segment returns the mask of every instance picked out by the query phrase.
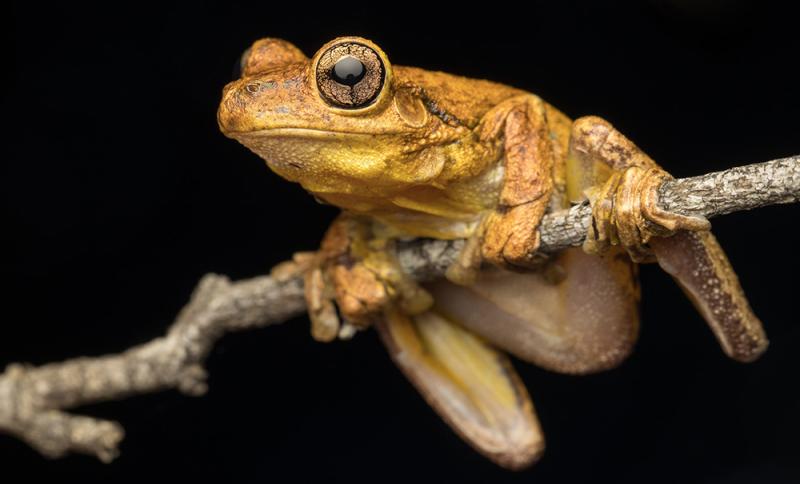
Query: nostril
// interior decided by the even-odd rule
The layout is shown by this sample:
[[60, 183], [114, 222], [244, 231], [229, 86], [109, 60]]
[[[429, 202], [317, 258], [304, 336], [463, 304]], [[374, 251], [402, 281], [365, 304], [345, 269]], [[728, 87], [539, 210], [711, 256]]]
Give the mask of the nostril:
[[255, 79], [245, 84], [244, 89], [247, 93], [255, 95], [262, 92], [275, 90], [278, 86], [277, 82], [273, 80], [267, 80]]

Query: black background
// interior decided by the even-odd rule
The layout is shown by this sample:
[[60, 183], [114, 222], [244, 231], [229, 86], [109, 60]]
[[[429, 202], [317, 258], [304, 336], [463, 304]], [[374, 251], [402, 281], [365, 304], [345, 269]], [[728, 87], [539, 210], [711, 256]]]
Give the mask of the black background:
[[[33, 2], [12, 9], [12, 28], [3, 28], [5, 57], [15, 68], [3, 77], [2, 194], [3, 198], [4, 280], [0, 364], [21, 361], [39, 364], [76, 356], [115, 352], [160, 335], [189, 296], [196, 280], [209, 270], [240, 278], [262, 274], [296, 250], [313, 249], [336, 210], [316, 204], [305, 192], [273, 175], [256, 156], [219, 133], [214, 116], [219, 94], [242, 50], [260, 36], [290, 39], [308, 54], [338, 35], [361, 34], [379, 43], [395, 63], [493, 79], [533, 91], [573, 117], [594, 113], [610, 120], [676, 176], [687, 176], [800, 153], [797, 18], [789, 11], [754, 2], [692, 2], [688, 0], [607, 5], [530, 1], [523, 12], [509, 2], [491, 2], [436, 12], [421, 4], [336, 3], [317, 8], [303, 2], [193, 3], [169, 6], [49, 7]], [[448, 482], [800, 482], [800, 399], [796, 390], [800, 365], [800, 327], [797, 316], [798, 206], [782, 206], [714, 219], [714, 226], [771, 338], [771, 349], [757, 362], [746, 366], [727, 360], [690, 304], [672, 282], [654, 266], [643, 267], [642, 337], [633, 356], [617, 370], [589, 377], [563, 376], [516, 364], [533, 395], [549, 446], [541, 463], [518, 475], [485, 461], [450, 432], [397, 371], [372, 331], [346, 343], [320, 344], [310, 339], [306, 317], [284, 325], [224, 337], [208, 360], [210, 393], [194, 399], [173, 391], [81, 408], [80, 412], [121, 421], [127, 432], [118, 460], [107, 466], [83, 455], [48, 461], [9, 436], [0, 436], [2, 482], [149, 482], [174, 478], [223, 482]]]

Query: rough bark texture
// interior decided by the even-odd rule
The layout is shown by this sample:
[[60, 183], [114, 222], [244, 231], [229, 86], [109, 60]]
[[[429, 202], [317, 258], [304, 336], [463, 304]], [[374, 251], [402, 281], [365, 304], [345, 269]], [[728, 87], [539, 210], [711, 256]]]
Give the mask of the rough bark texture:
[[[666, 210], [690, 216], [704, 216], [709, 218], [737, 211], [749, 210], [767, 205], [797, 202], [800, 198], [800, 155], [766, 162], [739, 167], [695, 177], [666, 181], [659, 190], [659, 205]], [[591, 219], [591, 208], [587, 203], [573, 207], [564, 213], [553, 214], [545, 217], [541, 225], [542, 241], [540, 251], [553, 252], [569, 247], [581, 245]]]
[[[117, 454], [117, 445], [125, 433], [118, 423], [65, 413], [64, 409], [84, 404], [174, 388], [190, 395], [201, 395], [206, 391], [205, 372], [202, 365], [217, 339], [227, 332], [281, 323], [305, 311], [301, 274], [283, 270], [266, 276], [231, 283], [225, 276], [210, 274], [201, 279], [190, 300], [164, 336], [114, 355], [78, 358], [37, 367], [11, 363], [0, 376], [0, 430], [24, 440], [47, 457], [57, 457], [69, 452], [93, 454], [103, 461], [111, 461]], [[771, 204], [798, 202], [800, 198], [800, 155], [765, 163], [746, 166], [701, 176], [664, 182], [659, 192], [661, 207], [678, 213], [710, 217]], [[397, 250], [402, 266], [418, 280], [439, 278], [457, 255], [464, 241], [419, 240], [402, 244]], [[542, 251], [551, 252], [581, 244], [590, 221], [590, 206], [583, 204], [545, 217], [541, 225]]]
[[131, 395], [148, 393], [168, 388], [175, 388], [188, 395], [201, 395], [206, 392], [205, 373], [202, 364], [216, 341], [226, 332], [280, 323], [303, 312], [305, 307], [301, 277], [280, 280], [274, 277], [264, 276], [233, 283], [223, 276], [208, 274], [200, 280], [189, 302], [180, 313], [166, 335], [118, 354], [99, 357], [76, 358], [35, 368], [12, 363], [0, 377], [0, 430], [18, 436], [47, 457], [59, 457], [70, 451], [93, 454], [107, 463], [117, 455], [117, 445], [124, 435], [122, 427], [117, 423], [68, 414], [59, 410], [93, 402], [120, 399]]

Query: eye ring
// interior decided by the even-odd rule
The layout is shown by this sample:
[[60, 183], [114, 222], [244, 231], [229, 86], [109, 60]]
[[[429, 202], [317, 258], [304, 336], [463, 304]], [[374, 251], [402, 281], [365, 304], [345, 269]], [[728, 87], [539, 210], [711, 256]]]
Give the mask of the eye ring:
[[379, 54], [369, 46], [359, 42], [351, 41], [345, 41], [332, 46], [320, 55], [315, 70], [317, 86], [322, 97], [329, 104], [336, 107], [347, 109], [358, 109], [366, 107], [375, 102], [384, 87], [386, 76], [386, 68]]

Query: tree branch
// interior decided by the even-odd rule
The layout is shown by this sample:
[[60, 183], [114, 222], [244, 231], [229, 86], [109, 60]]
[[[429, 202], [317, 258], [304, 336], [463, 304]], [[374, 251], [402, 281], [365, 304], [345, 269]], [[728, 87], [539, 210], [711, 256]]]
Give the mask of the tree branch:
[[[659, 190], [659, 205], [666, 210], [689, 216], [704, 216], [709, 218], [734, 212], [748, 210], [768, 205], [800, 202], [800, 155], [772, 161], [732, 168], [727, 170], [689, 178], [670, 180], [664, 183]], [[546, 215], [540, 224], [541, 242], [539, 250], [545, 253], [552, 253], [582, 244], [591, 221], [591, 208], [586, 202], [566, 210]], [[419, 280], [428, 280], [441, 276], [449, 265], [454, 262], [464, 241], [415, 241], [403, 244], [398, 254], [403, 268]]]
[[[65, 413], [64, 409], [94, 402], [111, 400], [172, 388], [189, 395], [202, 395], [207, 390], [203, 363], [217, 340], [225, 333], [281, 323], [306, 311], [301, 275], [280, 264], [272, 275], [235, 282], [211, 273], [202, 278], [187, 304], [164, 336], [114, 355], [78, 358], [37, 367], [11, 363], [0, 376], [0, 429], [27, 442], [45, 456], [58, 457], [70, 452], [93, 454], [106, 463], [118, 454], [117, 445], [125, 433], [118, 423]], [[800, 155], [764, 163], [740, 167], [696, 177], [667, 181], [659, 189], [659, 202], [662, 208], [686, 215], [714, 216], [775, 204], [797, 202], [800, 198]], [[429, 280], [440, 276], [455, 259], [464, 241], [417, 240], [401, 244], [398, 248], [399, 263], [418, 280]], [[581, 244], [590, 222], [591, 208], [585, 203], [545, 217], [540, 226], [543, 252], [553, 252]]]

